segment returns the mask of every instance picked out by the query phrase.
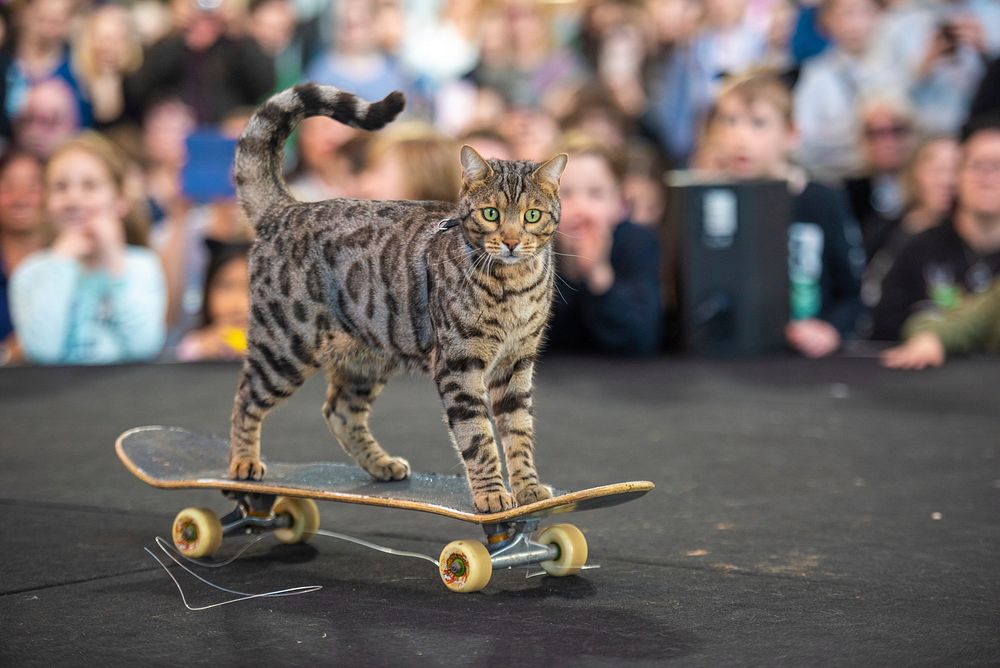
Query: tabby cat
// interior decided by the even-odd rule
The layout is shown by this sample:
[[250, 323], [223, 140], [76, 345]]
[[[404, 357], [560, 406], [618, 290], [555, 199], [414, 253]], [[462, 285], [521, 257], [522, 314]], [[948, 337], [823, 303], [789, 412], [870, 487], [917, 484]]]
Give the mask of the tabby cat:
[[[540, 484], [534, 463], [533, 366], [550, 310], [555, 271], [551, 241], [560, 219], [558, 184], [568, 157], [561, 154], [546, 162], [484, 160], [472, 147], [462, 147], [463, 183], [459, 203], [338, 199], [315, 203], [300, 203], [290, 196], [281, 177], [283, 146], [292, 129], [306, 116], [323, 115], [361, 129], [376, 130], [394, 119], [405, 104], [398, 91], [373, 104], [332, 87], [304, 84], [275, 95], [258, 110], [238, 143], [235, 172], [239, 199], [258, 235], [251, 253], [251, 313], [247, 352], [235, 398], [231, 421], [230, 476], [240, 479], [261, 479], [266, 471], [260, 459], [260, 424], [269, 410], [296, 390], [316, 369], [323, 368], [329, 383], [323, 413], [330, 430], [356, 463], [377, 480], [406, 479], [411, 469], [405, 459], [389, 455], [372, 436], [368, 425], [371, 406], [390, 376], [401, 370], [431, 372], [443, 402], [452, 441], [464, 463], [475, 506], [480, 512], [493, 512], [551, 497], [550, 489]], [[505, 453], [511, 492], [505, 486], [490, 420], [491, 411]]]

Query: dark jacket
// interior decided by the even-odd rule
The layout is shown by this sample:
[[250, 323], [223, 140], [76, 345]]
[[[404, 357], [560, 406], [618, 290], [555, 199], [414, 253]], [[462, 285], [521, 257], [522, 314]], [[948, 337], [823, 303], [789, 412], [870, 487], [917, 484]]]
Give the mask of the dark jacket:
[[792, 220], [789, 230], [789, 248], [791, 315], [793, 319], [818, 318], [831, 324], [844, 336], [854, 333], [863, 309], [860, 296], [861, 276], [864, 264], [864, 253], [857, 224], [850, 214], [844, 193], [811, 181], [792, 201]]
[[658, 351], [662, 316], [659, 277], [660, 253], [657, 235], [653, 230], [630, 222], [623, 222], [614, 229], [610, 260], [615, 276], [613, 286], [603, 295], [592, 295], [584, 283], [568, 282], [561, 278], [557, 279], [558, 290], [554, 298], [553, 314], [549, 329], [547, 347], [551, 349], [602, 352], [623, 355], [651, 355]]
[[192, 51], [186, 45], [182, 36], [173, 36], [162, 40], [150, 48], [139, 71], [125, 81], [126, 102], [133, 117], [140, 121], [147, 104], [163, 97], [178, 97], [193, 109], [199, 124], [217, 124], [231, 111], [240, 107], [255, 106], [274, 88], [275, 72], [273, 61], [250, 39], [235, 40], [224, 37], [203, 52]]
[[993, 276], [1000, 276], [1000, 251], [983, 256], [971, 250], [955, 230], [953, 221], [949, 218], [940, 225], [915, 236], [902, 250], [883, 281], [880, 301], [873, 309], [873, 339], [894, 340], [899, 339], [902, 326], [910, 315], [929, 308], [949, 309], [958, 306], [964, 292], [981, 292], [988, 289]]

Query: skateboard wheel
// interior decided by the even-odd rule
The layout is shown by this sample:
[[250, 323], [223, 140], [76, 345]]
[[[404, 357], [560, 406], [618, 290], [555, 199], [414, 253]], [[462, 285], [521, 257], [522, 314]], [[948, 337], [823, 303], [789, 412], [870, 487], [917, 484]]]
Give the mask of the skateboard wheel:
[[537, 538], [537, 542], [546, 545], [556, 545], [559, 550], [559, 558], [552, 560], [540, 562], [540, 567], [549, 575], [559, 577], [578, 574], [588, 557], [588, 547], [583, 533], [574, 525], [565, 523], [548, 526], [544, 529]]
[[480, 542], [476, 540], [458, 540], [447, 545], [443, 550], [439, 559], [439, 572], [442, 580], [446, 587], [452, 591], [462, 593], [469, 593], [482, 590], [488, 583], [492, 574], [492, 562], [487, 548]]
[[210, 557], [215, 554], [221, 545], [223, 534], [221, 523], [216, 514], [211, 510], [204, 508], [188, 508], [181, 511], [175, 518], [172, 529], [172, 536], [175, 548], [185, 556], [192, 558]]
[[292, 518], [292, 526], [275, 530], [275, 536], [284, 543], [291, 544], [307, 542], [313, 538], [319, 527], [320, 520], [319, 511], [316, 503], [311, 499], [295, 497], [277, 497], [272, 510], [275, 515], [286, 514]]

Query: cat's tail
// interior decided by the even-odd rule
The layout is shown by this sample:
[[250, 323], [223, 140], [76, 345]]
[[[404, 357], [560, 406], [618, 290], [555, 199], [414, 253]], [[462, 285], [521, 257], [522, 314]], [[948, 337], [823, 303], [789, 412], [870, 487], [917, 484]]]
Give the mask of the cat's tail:
[[352, 94], [334, 87], [305, 83], [275, 94], [259, 108], [249, 122], [239, 141], [236, 154], [234, 174], [238, 198], [249, 219], [256, 225], [266, 210], [273, 205], [293, 201], [286, 187], [282, 173], [285, 142], [298, 123], [309, 116], [326, 116], [350, 126], [366, 130], [377, 130], [392, 121], [405, 106], [405, 97], [400, 91], [393, 92], [380, 101], [369, 103]]

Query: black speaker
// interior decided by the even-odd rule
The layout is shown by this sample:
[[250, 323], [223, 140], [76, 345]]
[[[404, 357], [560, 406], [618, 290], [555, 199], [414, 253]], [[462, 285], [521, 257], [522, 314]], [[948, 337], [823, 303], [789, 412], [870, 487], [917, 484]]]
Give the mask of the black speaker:
[[784, 331], [789, 315], [788, 229], [790, 220], [791, 200], [786, 183], [777, 181], [705, 181], [689, 172], [674, 172], [669, 175], [667, 246], [673, 248], [676, 260], [682, 347], [691, 352], [709, 355], [738, 355], [777, 351], [785, 348]]

